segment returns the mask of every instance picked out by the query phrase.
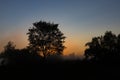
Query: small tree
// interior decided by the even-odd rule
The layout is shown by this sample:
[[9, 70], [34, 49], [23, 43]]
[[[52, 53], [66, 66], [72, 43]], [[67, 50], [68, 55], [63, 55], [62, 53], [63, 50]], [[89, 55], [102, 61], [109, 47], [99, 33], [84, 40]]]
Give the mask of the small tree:
[[33, 27], [28, 30], [29, 32], [27, 33], [28, 35], [29, 44], [30, 52], [35, 54], [39, 54], [39, 55], [44, 57], [44, 58], [50, 55], [55, 54], [60, 55], [62, 54], [65, 47], [63, 44], [65, 41], [64, 42], [65, 37], [63, 33], [58, 29], [58, 24], [50, 23], [48, 23], [44, 21], [40, 21], [40, 22], [33, 23]]
[[4, 46], [4, 51], [10, 51], [15, 50], [15, 46], [13, 42], [9, 41], [5, 47]]
[[1, 56], [5, 56], [4, 57], [12, 59], [14, 56], [14, 59], [17, 55], [17, 51], [16, 53], [17, 50], [14, 48], [16, 47], [12, 41], [9, 41], [4, 48], [4, 50], [1, 55]]

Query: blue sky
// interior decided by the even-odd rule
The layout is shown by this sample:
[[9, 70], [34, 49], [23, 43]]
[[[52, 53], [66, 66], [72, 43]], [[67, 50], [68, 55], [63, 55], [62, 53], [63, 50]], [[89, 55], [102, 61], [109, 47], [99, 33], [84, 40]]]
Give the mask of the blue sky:
[[[85, 47], [84, 46], [85, 43], [91, 40], [92, 37], [102, 35], [106, 30], [110, 30], [114, 32], [113, 33], [117, 34], [120, 33], [120, 0], [0, 0], [0, 51], [1, 51], [3, 46], [10, 40], [15, 42], [15, 43], [18, 48], [22, 48], [26, 46], [28, 44], [27, 39], [27, 35], [26, 35], [28, 27], [32, 27], [32, 23], [36, 22], [37, 21], [44, 20], [50, 22], [58, 23], [60, 25], [59, 27], [62, 32], [65, 33], [66, 38], [66, 42], [65, 44], [67, 48], [65, 52], [66, 54], [69, 53], [75, 52], [76, 53], [83, 53]], [[71, 50], [72, 48], [72, 52]]]

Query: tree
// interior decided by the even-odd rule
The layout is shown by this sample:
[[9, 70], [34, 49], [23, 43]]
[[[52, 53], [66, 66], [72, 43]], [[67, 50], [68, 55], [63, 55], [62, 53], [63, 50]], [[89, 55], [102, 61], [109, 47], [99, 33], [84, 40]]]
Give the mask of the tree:
[[4, 50], [0, 55], [0, 56], [2, 63], [0, 64], [4, 64], [4, 60], [6, 63], [6, 59], [8, 63], [6, 64], [14, 64], [18, 65], [25, 64], [34, 64], [32, 63], [37, 64], [41, 59], [41, 57], [37, 55], [34, 55], [29, 53], [29, 49], [27, 48], [20, 49], [16, 49], [14, 43], [10, 41], [5, 45]]
[[4, 52], [3, 53], [7, 56], [11, 56], [15, 54], [13, 54], [15, 51], [15, 47], [16, 47], [12, 41], [9, 41], [5, 47], [4, 48]]
[[29, 32], [27, 33], [29, 42], [29, 46], [28, 46], [31, 53], [35, 54], [39, 54], [39, 55], [44, 57], [45, 58], [50, 55], [60, 55], [62, 54], [65, 47], [63, 44], [65, 41], [64, 42], [65, 38], [64, 34], [58, 29], [58, 24], [50, 23], [48, 23], [44, 21], [39, 21], [41, 22], [37, 22], [33, 23], [33, 27], [28, 30]]
[[13, 42], [11, 41], [10, 40], [4, 48], [4, 51], [11, 51], [15, 49], [15, 46]]
[[100, 44], [100, 37], [95, 37], [91, 39], [93, 40], [92, 41], [87, 43], [86, 42], [86, 46], [89, 46], [89, 48], [85, 50], [85, 56], [87, 59], [96, 58], [96, 57], [94, 56], [99, 55], [100, 47], [101, 47]]
[[12, 62], [16, 60], [12, 60], [15, 59], [17, 54], [16, 53], [17, 49], [16, 51], [15, 46], [13, 42], [11, 41], [9, 41], [4, 47], [4, 49], [2, 53], [1, 51], [0, 57], [2, 61], [1, 65], [2, 64], [3, 65], [7, 65]]
[[119, 53], [120, 49], [119, 45], [120, 43], [120, 37], [119, 36], [120, 34], [117, 36], [110, 31], [106, 31], [105, 35], [104, 36], [96, 37], [93, 38], [92, 41], [87, 43], [86, 46], [90, 47], [85, 50], [85, 54], [84, 54], [86, 58], [87, 59], [98, 60], [99, 61], [103, 60], [103, 61], [107, 60], [111, 61], [109, 60], [114, 60], [120, 58], [120, 51]]

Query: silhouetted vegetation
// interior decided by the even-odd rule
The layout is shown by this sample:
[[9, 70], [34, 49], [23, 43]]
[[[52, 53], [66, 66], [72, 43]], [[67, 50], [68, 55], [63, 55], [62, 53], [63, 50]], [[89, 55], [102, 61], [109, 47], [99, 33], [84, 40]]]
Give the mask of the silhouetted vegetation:
[[103, 36], [96, 37], [92, 38], [92, 41], [87, 43], [86, 46], [90, 47], [89, 48], [85, 50], [85, 54], [84, 54], [86, 59], [90, 61], [98, 62], [102, 62], [102, 63], [106, 62], [109, 63], [116, 62], [120, 62], [120, 34], [117, 36], [110, 31], [106, 31], [105, 35]]
[[66, 46], [63, 46], [64, 41], [65, 37], [63, 33], [58, 29], [58, 24], [50, 23], [48, 23], [44, 21], [40, 21], [40, 22], [33, 23], [33, 27], [29, 29], [29, 32], [27, 33], [29, 38], [28, 41], [29, 39], [29, 46], [28, 46], [31, 54], [32, 53], [37, 54], [45, 58], [51, 55], [60, 55], [62, 54], [65, 47]]
[[63, 33], [59, 30], [58, 25], [59, 24], [49, 23], [48, 23], [44, 21], [40, 21], [40, 22], [33, 23], [33, 27], [29, 29], [28, 30], [28, 34], [27, 32], [29, 43], [29, 44], [26, 48], [20, 49], [16, 49], [16, 45], [14, 45], [14, 43], [10, 41], [7, 43], [0, 55], [1, 60], [0, 64], [3, 65], [5, 65], [6, 62], [10, 64], [10, 65], [13, 64], [21, 65], [25, 64], [23, 65], [30, 64], [36, 64], [43, 63], [51, 61], [53, 62], [53, 61], [55, 62], [60, 60], [63, 53], [63, 51], [65, 47], [63, 44], [65, 39], [65, 37]]
[[[3, 71], [2, 75], [4, 72], [8, 72], [8, 76], [9, 75], [13, 72], [16, 73], [13, 75], [12, 73], [11, 77], [12, 76], [18, 75], [16, 76], [21, 78], [21, 75], [23, 75], [28, 78], [32, 78], [32, 76], [35, 76], [35, 78], [40, 79], [44, 79], [48, 78], [47, 76], [55, 78], [55, 76], [59, 78], [62, 78], [67, 76], [68, 78], [81, 79], [81, 78], [86, 79], [96, 79], [100, 78], [101, 79], [106, 77], [108, 79], [109, 77], [115, 79], [116, 76], [120, 76], [116, 73], [119, 72], [120, 72], [119, 65], [116, 66], [115, 64], [113, 65], [112, 63], [115, 63], [120, 64], [120, 34], [118, 35], [113, 34], [111, 31], [106, 31], [105, 35], [97, 37], [92, 38], [92, 41], [87, 43], [88, 44], [85, 45], [89, 47], [85, 50], [84, 56], [86, 57], [83, 60], [76, 57], [74, 53], [71, 54], [65, 57], [66, 56], [61, 56], [65, 47], [63, 44], [64, 42], [65, 37], [63, 33], [58, 29], [58, 24], [49, 23], [42, 21], [41, 21], [33, 24], [33, 27], [29, 29], [28, 34], [29, 45], [25, 48], [21, 49], [16, 49], [16, 47], [14, 43], [10, 41], [7, 43], [0, 55], [0, 71]], [[103, 62], [104, 63], [110, 63], [110, 65], [103, 65]], [[97, 63], [102, 63], [102, 64], [98, 65]], [[17, 73], [15, 72], [19, 72], [20, 73], [15, 74]], [[29, 76], [25, 75], [28, 74]], [[69, 76], [65, 75], [68, 74]], [[60, 76], [61, 74], [62, 76], [62, 77]]]
[[29, 53], [29, 50], [26, 48], [20, 49], [16, 49], [14, 43], [10, 41], [9, 41], [5, 47], [4, 46], [4, 50], [5, 51], [1, 52], [0, 57], [2, 59], [0, 63], [0, 65], [4, 66], [5, 65], [9, 66], [10, 65], [20, 65], [18, 66], [22, 65], [20, 66], [27, 64], [35, 64], [39, 62], [40, 62], [41, 57], [40, 56]]

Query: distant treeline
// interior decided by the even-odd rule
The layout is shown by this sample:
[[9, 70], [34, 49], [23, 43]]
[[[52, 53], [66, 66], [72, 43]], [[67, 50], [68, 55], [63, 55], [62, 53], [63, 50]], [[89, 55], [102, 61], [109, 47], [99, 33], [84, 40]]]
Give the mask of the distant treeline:
[[[15, 64], [37, 64], [51, 62], [49, 63], [56, 62], [64, 62], [65, 60], [64, 61], [62, 57], [63, 55], [63, 51], [66, 47], [62, 44], [65, 42], [65, 38], [66, 38], [63, 33], [59, 30], [58, 25], [59, 24], [49, 23], [44, 21], [41, 21], [33, 23], [33, 27], [29, 29], [28, 30], [28, 34], [27, 32], [28, 37], [29, 45], [26, 47], [22, 49], [16, 49], [16, 45], [11, 41], [8, 42], [4, 48], [0, 55], [0, 66], [10, 65]], [[116, 35], [110, 31], [106, 31], [105, 34], [97, 37], [93, 37], [91, 41], [86, 43], [86, 47], [87, 46], [89, 47], [85, 50], [84, 55], [85, 58], [81, 60], [82, 59], [76, 60], [76, 62], [85, 63], [120, 63], [120, 34]]]

